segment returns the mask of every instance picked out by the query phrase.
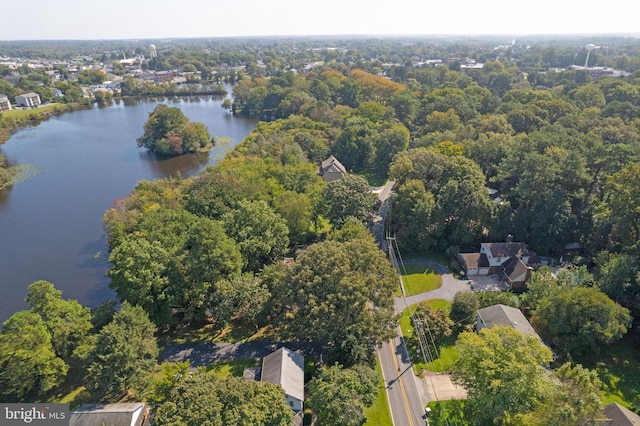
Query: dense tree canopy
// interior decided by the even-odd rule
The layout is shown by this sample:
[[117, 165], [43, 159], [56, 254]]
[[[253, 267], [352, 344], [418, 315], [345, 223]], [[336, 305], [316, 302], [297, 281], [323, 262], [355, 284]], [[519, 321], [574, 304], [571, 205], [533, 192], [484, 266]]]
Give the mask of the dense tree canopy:
[[133, 388], [138, 393], [144, 392], [149, 384], [150, 378], [149, 374], [156, 365], [159, 352], [155, 335], [156, 329], [146, 313], [141, 307], [131, 305], [124, 301], [121, 308], [114, 316], [113, 321], [103, 327], [98, 334], [96, 346], [91, 356], [92, 361], [89, 367], [90, 389], [98, 398], [103, 398], [107, 400], [117, 399]]
[[281, 304], [281, 326], [287, 335], [302, 340], [312, 339], [329, 345], [334, 358], [345, 365], [351, 365], [370, 358], [373, 345], [377, 344], [393, 333], [396, 320], [394, 313], [392, 294], [398, 282], [391, 265], [371, 239], [359, 239], [346, 242], [330, 241], [315, 244], [306, 249], [285, 272], [274, 290], [275, 299]]
[[164, 155], [177, 155], [186, 153], [195, 152], [210, 145], [212, 139], [207, 130], [205, 124], [191, 122], [184, 115], [179, 108], [169, 107], [163, 104], [158, 104], [150, 114], [147, 121], [144, 125], [144, 134], [137, 139], [138, 146], [147, 148], [151, 151]]
[[622, 337], [627, 331], [631, 318], [628, 310], [616, 303], [598, 289], [590, 287], [567, 287], [541, 300], [535, 312], [536, 317], [541, 321], [541, 326], [546, 327], [553, 343], [563, 350], [576, 355], [588, 351], [597, 351], [600, 344], [608, 344]]
[[461, 333], [456, 344], [460, 357], [454, 367], [453, 379], [467, 390], [468, 398], [465, 407], [467, 418], [473, 418], [479, 424], [501, 424], [518, 414], [523, 414], [532, 410], [548, 395], [550, 383], [547, 373], [543, 367], [552, 361], [551, 351], [533, 336], [523, 334], [511, 327], [494, 327], [489, 329], [485, 328], [478, 333], [468, 332]]
[[61, 383], [64, 379], [69, 367], [63, 360], [56, 355], [52, 342], [51, 335], [44, 321], [37, 313], [29, 311], [19, 311], [3, 323], [3, 329], [0, 333], [0, 400], [7, 402], [27, 401], [40, 398], [47, 391]]
[[156, 425], [175, 425], [179, 424], [211, 426], [218, 425], [228, 425], [251, 426], [255, 425], [274, 426], [290, 426], [293, 419], [293, 411], [285, 404], [284, 391], [280, 386], [264, 382], [248, 381], [242, 378], [232, 377], [222, 380], [213, 375], [200, 373], [190, 376], [171, 391], [168, 401], [159, 406], [154, 419]]
[[363, 409], [372, 405], [377, 395], [377, 376], [374, 370], [364, 365], [356, 365], [349, 369], [344, 369], [337, 364], [332, 366], [326, 366], [321, 369], [319, 375], [309, 383], [308, 388], [310, 396], [308, 404], [313, 410], [321, 424], [331, 426], [360, 426], [365, 420]]

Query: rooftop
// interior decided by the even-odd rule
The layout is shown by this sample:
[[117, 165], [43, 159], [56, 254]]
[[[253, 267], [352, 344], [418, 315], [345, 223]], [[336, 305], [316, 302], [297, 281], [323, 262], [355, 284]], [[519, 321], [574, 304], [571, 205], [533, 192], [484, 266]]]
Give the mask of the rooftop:
[[261, 381], [268, 382], [281, 385], [286, 394], [300, 400], [304, 400], [304, 357], [286, 348], [282, 347], [263, 358]]
[[509, 326], [519, 331], [524, 334], [529, 334], [539, 339], [539, 336], [519, 309], [500, 304], [484, 308], [478, 310], [478, 315], [482, 321], [484, 327], [489, 328], [496, 326]]

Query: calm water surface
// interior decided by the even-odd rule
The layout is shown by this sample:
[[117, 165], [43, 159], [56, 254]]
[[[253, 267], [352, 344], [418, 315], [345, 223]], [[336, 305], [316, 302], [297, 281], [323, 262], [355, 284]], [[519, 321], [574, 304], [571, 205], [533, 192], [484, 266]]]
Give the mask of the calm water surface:
[[[19, 131], [0, 148], [10, 164], [30, 164], [36, 175], [6, 191], [0, 191], [0, 323], [17, 311], [28, 307], [24, 301], [29, 283], [38, 280], [48, 280], [63, 292], [63, 297], [77, 299], [83, 304], [93, 306], [114, 297], [105, 274], [109, 267], [107, 249], [102, 217], [115, 199], [126, 197], [140, 180], [151, 180], [181, 173], [184, 177], [195, 175], [209, 164], [213, 164], [255, 128], [256, 121], [233, 117], [221, 107], [221, 99], [202, 98], [195, 99], [120, 101], [111, 106], [69, 113], [49, 119], [36, 127]], [[211, 135], [231, 138], [231, 142], [214, 148], [208, 155], [186, 155], [163, 161], [137, 147], [135, 139], [141, 135], [148, 115], [159, 102], [179, 107], [190, 120], [202, 122], [207, 126]]]

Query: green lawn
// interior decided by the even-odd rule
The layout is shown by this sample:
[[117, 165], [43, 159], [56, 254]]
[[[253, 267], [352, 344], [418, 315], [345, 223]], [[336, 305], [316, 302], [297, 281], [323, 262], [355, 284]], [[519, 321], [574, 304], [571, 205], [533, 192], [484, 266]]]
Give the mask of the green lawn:
[[[459, 355], [454, 346], [457, 335], [453, 335], [447, 338], [440, 349], [440, 357], [428, 364], [426, 364], [419, 350], [421, 350], [418, 340], [414, 334], [414, 330], [411, 321], [411, 315], [413, 311], [411, 307], [403, 311], [400, 321], [400, 325], [407, 349], [411, 357], [413, 364], [414, 374], [419, 375], [424, 369], [435, 372], [451, 371], [450, 370], [454, 362], [458, 359]], [[435, 299], [425, 302], [432, 308], [437, 309], [450, 310], [451, 306], [451, 302], [443, 299]]]
[[50, 104], [46, 105], [42, 105], [37, 108], [24, 110], [22, 109], [14, 109], [10, 111], [4, 111], [3, 116], [9, 119], [23, 119], [34, 115], [39, 115], [58, 108], [62, 108], [60, 104]]
[[215, 374], [218, 378], [223, 379], [231, 376], [236, 377], [242, 377], [245, 369], [255, 367], [256, 363], [255, 359], [251, 358], [252, 359], [238, 359], [215, 362], [204, 369], [208, 374]]
[[385, 185], [388, 180], [388, 178], [383, 176], [378, 176], [372, 173], [363, 173], [359, 175], [366, 179], [369, 185], [375, 187], [380, 187]]
[[[423, 265], [409, 264], [405, 264], [405, 272], [402, 277], [405, 290], [406, 296], [410, 296], [437, 289], [442, 285], [442, 277], [429, 268]], [[397, 297], [401, 296], [401, 291], [398, 287], [395, 294]]]
[[452, 367], [459, 357], [459, 354], [455, 347], [455, 339], [457, 336], [452, 339], [448, 338], [451, 340], [450, 344], [446, 344], [440, 347], [440, 357], [436, 359], [432, 362], [427, 364], [426, 369], [433, 372], [446, 372], [451, 371]]
[[256, 330], [255, 325], [237, 321], [232, 323], [222, 330], [215, 330], [212, 324], [203, 324], [199, 326], [192, 325], [179, 329], [173, 331], [169, 334], [162, 335], [159, 340], [160, 347], [170, 343], [174, 344], [204, 342], [229, 342], [231, 343], [244, 341], [244, 342], [256, 340], [278, 340], [278, 337], [271, 326], [262, 327]]
[[372, 406], [365, 409], [364, 413], [366, 420], [365, 426], [390, 426], [393, 424], [386, 393], [385, 385], [378, 359], [376, 357], [376, 366], [375, 368], [379, 378], [378, 383], [378, 395], [376, 400]]
[[581, 357], [576, 357], [575, 363], [579, 363], [588, 368], [596, 370], [603, 384], [602, 398], [605, 405], [616, 402], [628, 408], [640, 405], [640, 353], [637, 349], [638, 345], [637, 339], [631, 336], [625, 336], [624, 338], [607, 346], [603, 346], [598, 354], [591, 354]]

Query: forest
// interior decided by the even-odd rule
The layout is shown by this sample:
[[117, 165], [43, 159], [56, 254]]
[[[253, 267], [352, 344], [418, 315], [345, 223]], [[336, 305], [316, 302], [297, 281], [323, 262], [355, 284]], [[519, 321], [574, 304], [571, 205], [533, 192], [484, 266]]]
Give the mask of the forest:
[[[327, 365], [312, 380], [310, 406], [323, 424], [362, 424], [376, 388], [368, 385], [374, 366], [374, 348], [394, 333], [399, 319], [394, 313], [393, 293], [398, 284], [395, 272], [367, 229], [377, 207], [369, 186], [393, 179], [395, 184], [388, 229], [404, 253], [442, 255], [453, 261], [457, 252], [475, 251], [481, 242], [504, 241], [509, 234], [553, 262], [567, 265], [558, 278], [543, 270], [536, 272], [527, 293], [504, 295], [498, 302], [520, 306], [551, 344], [560, 365], [605, 347], [628, 333], [637, 339], [640, 313], [640, 45], [612, 39], [591, 57], [592, 64], [625, 70], [628, 76], [594, 78], [586, 70], [557, 69], [585, 61], [584, 41], [547, 40], [496, 47], [492, 40], [435, 44], [427, 40], [324, 40], [264, 41], [185, 41], [159, 52], [158, 70], [190, 65], [234, 82], [232, 113], [261, 119], [253, 133], [222, 161], [195, 177], [140, 182], [128, 197], [116, 202], [104, 215], [112, 267], [107, 274], [122, 306], [118, 312], [114, 301], [92, 311], [62, 299], [50, 283], [33, 283], [28, 297], [31, 309], [13, 315], [0, 334], [1, 401], [44, 400], [72, 374], [85, 379], [92, 398], [109, 401], [124, 395], [156, 402], [161, 424], [171, 424], [185, 400], [170, 401], [190, 386], [180, 380], [164, 387], [148, 378], [156, 366], [158, 344], [182, 329], [207, 327], [208, 333], [221, 334], [232, 324], [244, 324], [283, 340], [319, 343], [328, 353]], [[568, 394], [523, 395], [522, 410], [495, 412], [501, 424], [534, 424], [546, 407], [572, 405]], [[344, 178], [327, 184], [318, 174], [318, 164], [333, 154], [350, 173]], [[238, 383], [209, 383], [197, 375], [189, 379], [212, 395], [222, 386], [234, 386], [234, 392], [259, 392]], [[597, 381], [574, 365], [556, 371], [567, 384], [583, 376], [597, 389]], [[467, 410], [481, 411], [489, 402], [468, 382], [471, 391]], [[137, 335], [139, 354], [132, 355], [121, 337], [127, 332]], [[459, 346], [471, 355], [482, 343], [465, 336]], [[353, 395], [330, 402], [322, 398], [330, 389]], [[552, 362], [550, 351], [533, 354], [534, 362]], [[274, 408], [272, 424], [287, 424], [288, 418]], [[593, 405], [565, 423], [587, 418]], [[17, 338], [24, 346], [18, 359], [12, 346]], [[129, 357], [117, 363], [109, 359], [121, 353]], [[468, 58], [482, 67], [463, 67]], [[505, 334], [498, 343], [507, 342], [517, 338]], [[275, 390], [265, 391], [264, 398], [278, 396]], [[165, 380], [176, 372], [165, 366]], [[220, 401], [218, 415], [223, 415], [225, 401]], [[33, 340], [16, 337], [32, 332]], [[24, 56], [29, 48], [15, 46]]]

